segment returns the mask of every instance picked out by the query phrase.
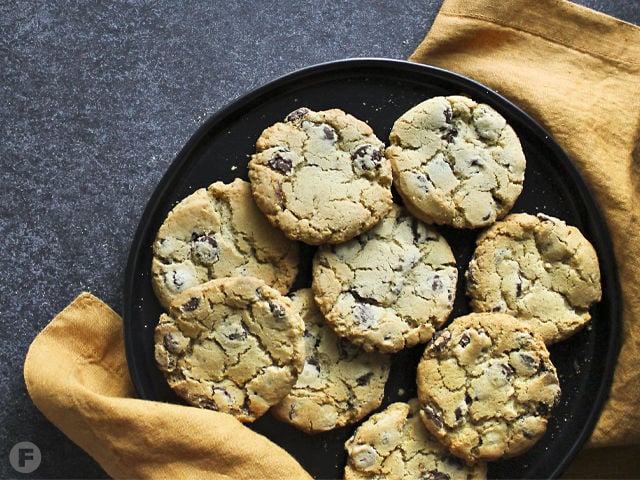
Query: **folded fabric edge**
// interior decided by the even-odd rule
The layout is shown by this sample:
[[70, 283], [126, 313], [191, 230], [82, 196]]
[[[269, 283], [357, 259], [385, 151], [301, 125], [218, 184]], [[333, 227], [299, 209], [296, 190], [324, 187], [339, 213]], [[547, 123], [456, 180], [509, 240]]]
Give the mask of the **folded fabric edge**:
[[[26, 354], [23, 367], [23, 376], [28, 394], [34, 404], [47, 420], [55, 426], [72, 441], [86, 452], [113, 478], [126, 477], [125, 473], [118, 470], [118, 462], [113, 459], [106, 462], [104, 458], [100, 458], [83, 446], [82, 440], [68, 430], [76, 430], [86, 432], [87, 425], [83, 422], [75, 422], [65, 425], [60, 425], [59, 416], [61, 412], [48, 402], [48, 392], [41, 392], [40, 388], [43, 377], [37, 367], [38, 359], [33, 359], [44, 346], [47, 337], [56, 335], [55, 331], [58, 327], [57, 320], [70, 315], [74, 315], [79, 311], [83, 311], [95, 305], [102, 309], [110, 316], [118, 316], [107, 304], [88, 292], [82, 292], [51, 320], [36, 336], [30, 345]], [[67, 399], [69, 403], [68, 408], [75, 408], [75, 403], [69, 393]], [[66, 420], [71, 420], [68, 416], [62, 413]], [[103, 450], [103, 454], [109, 455], [111, 453]]]
[[[453, 16], [487, 22], [506, 28], [511, 28], [540, 37], [582, 53], [608, 59], [613, 62], [628, 65], [635, 69], [640, 68], [640, 27], [581, 5], [564, 0], [539, 0], [533, 4], [527, 0], [506, 0], [502, 2], [490, 2], [479, 0], [445, 0], [435, 20], [442, 15]], [[584, 35], [585, 28], [598, 35]], [[419, 56], [414, 52], [409, 59]]]

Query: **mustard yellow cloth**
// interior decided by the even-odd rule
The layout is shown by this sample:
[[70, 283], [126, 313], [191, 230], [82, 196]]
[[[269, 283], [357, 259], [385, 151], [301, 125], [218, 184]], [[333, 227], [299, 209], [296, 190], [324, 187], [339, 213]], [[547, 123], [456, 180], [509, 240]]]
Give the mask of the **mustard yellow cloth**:
[[[567, 473], [567, 477], [594, 478], [628, 478], [640, 475], [637, 445], [640, 441], [640, 376], [635, 360], [640, 357], [640, 227], [638, 223], [640, 214], [640, 28], [561, 0], [445, 0], [430, 32], [409, 59], [459, 72], [493, 88], [531, 114], [554, 136], [578, 166], [604, 212], [611, 231], [623, 291], [624, 309], [623, 344], [610, 397], [589, 446], [608, 446], [608, 449], [594, 449], [581, 456]], [[117, 478], [304, 479], [311, 478], [294, 459], [277, 446], [225, 414], [135, 399], [127, 370], [120, 317], [96, 297], [83, 293], [54, 319], [34, 340], [25, 359], [24, 374], [30, 397], [48, 419], [99, 462], [108, 474]]]

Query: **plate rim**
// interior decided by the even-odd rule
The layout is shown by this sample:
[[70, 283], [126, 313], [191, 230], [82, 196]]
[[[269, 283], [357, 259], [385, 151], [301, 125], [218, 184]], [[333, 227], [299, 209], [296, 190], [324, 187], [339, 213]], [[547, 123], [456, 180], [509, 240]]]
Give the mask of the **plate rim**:
[[582, 448], [592, 434], [609, 398], [621, 346], [622, 312], [622, 297], [615, 254], [608, 225], [590, 187], [571, 158], [545, 128], [533, 117], [504, 96], [485, 85], [467, 76], [435, 66], [405, 60], [377, 57], [363, 57], [334, 60], [303, 67], [275, 77], [235, 98], [207, 117], [204, 121], [190, 136], [184, 145], [166, 168], [147, 200], [129, 246], [124, 276], [123, 315], [123, 329], [125, 353], [129, 374], [137, 396], [144, 400], [156, 401], [140, 389], [140, 379], [144, 373], [133, 357], [134, 343], [131, 320], [135, 297], [133, 289], [137, 274], [137, 268], [144, 244], [143, 240], [151, 222], [152, 215], [174, 180], [185, 166], [191, 153], [197, 148], [213, 127], [233, 113], [241, 109], [265, 93], [296, 80], [300, 80], [316, 74], [342, 70], [382, 68], [396, 70], [411, 70], [424, 73], [451, 82], [481, 90], [497, 104], [509, 111], [510, 116], [520, 117], [553, 152], [564, 160], [562, 167], [567, 171], [573, 181], [578, 182], [582, 188], [577, 191], [580, 203], [586, 208], [597, 224], [598, 242], [600, 248], [609, 251], [613, 262], [606, 264], [600, 263], [600, 269], [606, 268], [609, 281], [607, 292], [615, 318], [608, 319], [610, 336], [607, 348], [607, 358], [592, 406], [576, 440], [553, 471], [551, 478], [558, 478]]

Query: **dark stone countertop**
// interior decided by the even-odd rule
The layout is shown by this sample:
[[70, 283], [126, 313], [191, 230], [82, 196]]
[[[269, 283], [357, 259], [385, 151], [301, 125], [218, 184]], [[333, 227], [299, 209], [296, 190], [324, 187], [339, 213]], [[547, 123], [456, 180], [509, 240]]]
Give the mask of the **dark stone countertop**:
[[[106, 475], [92, 459], [49, 423], [32, 404], [23, 385], [22, 366], [27, 347], [39, 331], [80, 292], [89, 290], [121, 313], [124, 273], [129, 247], [140, 217], [154, 187], [188, 138], [212, 113], [261, 84], [305, 66], [343, 58], [360, 57], [407, 58], [426, 34], [442, 2], [438, 0], [332, 2], [324, 1], [152, 2], [131, 0], [112, 2], [23, 1], [0, 4], [0, 179], [0, 295], [3, 347], [0, 353], [0, 478], [100, 478]], [[42, 464], [32, 475], [22, 475], [11, 469], [8, 459], [11, 446], [25, 440], [35, 443], [42, 452]], [[577, 2], [632, 23], [640, 24], [638, 0], [584, 0]]]

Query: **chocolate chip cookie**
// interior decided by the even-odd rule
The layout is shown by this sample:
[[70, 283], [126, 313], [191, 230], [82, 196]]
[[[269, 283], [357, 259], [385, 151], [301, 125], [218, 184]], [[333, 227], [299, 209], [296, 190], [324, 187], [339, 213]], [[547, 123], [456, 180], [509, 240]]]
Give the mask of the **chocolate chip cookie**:
[[290, 393], [277, 405], [271, 408], [272, 413], [281, 420], [292, 424], [301, 430], [310, 433], [327, 431], [356, 422], [381, 405], [390, 368], [390, 360], [389, 356], [373, 353], [368, 353], [335, 334], [316, 307], [311, 289], [306, 288], [295, 292], [291, 297], [294, 305], [299, 311], [305, 323], [304, 337], [305, 341], [306, 359], [304, 367]]
[[229, 277], [209, 281], [186, 290], [174, 298], [168, 314], [162, 314], [154, 333], [156, 363], [165, 376], [170, 387], [189, 404], [231, 414], [243, 422], [251, 422], [265, 413], [269, 407], [281, 401], [290, 390], [303, 368], [305, 355], [303, 335], [304, 323], [291, 301], [259, 279], [252, 277]]
[[319, 308], [338, 335], [345, 337], [369, 351], [375, 350], [385, 353], [395, 352], [429, 340], [437, 328], [444, 323], [452, 309], [456, 290], [457, 274], [455, 258], [445, 238], [432, 228], [419, 221], [400, 206], [394, 205], [390, 213], [369, 231], [347, 242], [337, 245], [321, 245], [313, 258], [312, 285]]
[[178, 203], [167, 216], [159, 230], [153, 245], [152, 276], [153, 289], [162, 306], [168, 308], [173, 298], [189, 287], [220, 277], [249, 275], [260, 278], [283, 293], [287, 293], [298, 273], [299, 251], [298, 244], [288, 239], [278, 230], [271, 226], [254, 203], [248, 182], [237, 178], [230, 184], [215, 182], [206, 189], [202, 187]]
[[546, 431], [548, 419], [560, 396], [559, 381], [543, 339], [514, 317], [501, 313], [473, 313], [456, 319], [446, 328], [442, 330], [428, 343], [417, 369], [417, 384], [421, 418], [429, 431], [456, 455], [470, 462], [481, 460], [490, 461], [521, 454], [535, 444]]
[[386, 149], [386, 155], [391, 160], [395, 185], [407, 208], [414, 215], [426, 222], [462, 228], [474, 228], [488, 226], [508, 213], [522, 191], [526, 164], [526, 160], [518, 137], [514, 130], [498, 112], [486, 104], [480, 104], [464, 96], [439, 96], [427, 100], [413, 107], [396, 120], [390, 134], [391, 146]]
[[509, 313], [525, 321], [542, 336], [547, 345], [565, 339], [584, 326], [590, 319], [590, 306], [601, 299], [601, 288], [599, 264], [595, 250], [578, 229], [559, 219], [542, 214], [535, 215], [521, 213], [510, 215], [491, 227], [478, 238], [477, 245], [466, 274], [467, 290], [473, 311], [497, 311]]
[[304, 107], [289, 114], [283, 122], [279, 122], [264, 130], [256, 143], [257, 153], [253, 155], [248, 166], [252, 191], [257, 204], [271, 222], [290, 238], [314, 245], [343, 242], [371, 228], [391, 209], [392, 197], [391, 191], [392, 177], [390, 164], [384, 154], [384, 145], [366, 123], [338, 109], [333, 109], [316, 112]]
[[384, 411], [374, 414], [358, 428], [345, 444], [348, 458], [344, 476], [344, 480], [412, 480], [416, 479], [445, 480], [479, 480], [487, 478], [487, 467], [485, 462], [470, 464], [450, 454], [444, 446], [427, 431], [418, 414], [419, 406], [415, 398], [406, 403], [399, 402], [389, 405]]

